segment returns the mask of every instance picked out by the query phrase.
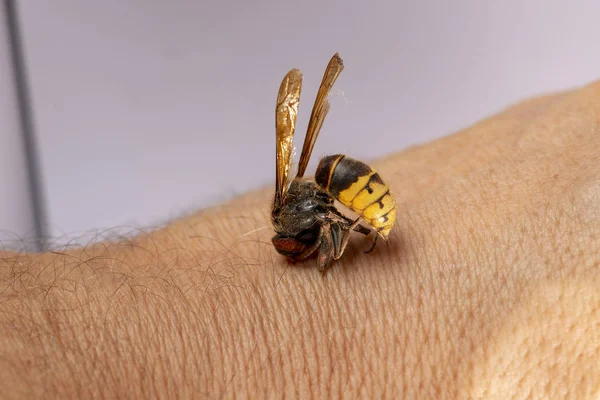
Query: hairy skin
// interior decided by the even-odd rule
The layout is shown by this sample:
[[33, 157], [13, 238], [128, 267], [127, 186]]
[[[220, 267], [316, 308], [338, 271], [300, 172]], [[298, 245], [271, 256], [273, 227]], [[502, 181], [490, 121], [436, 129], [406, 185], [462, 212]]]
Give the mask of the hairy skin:
[[250, 193], [227, 204], [172, 223], [165, 228], [129, 239], [47, 254], [0, 253], [0, 397], [126, 397], [279, 398], [334, 397], [367, 398], [589, 398], [599, 393], [600, 383], [600, 137], [600, 82], [574, 91], [529, 100], [447, 138], [391, 156], [373, 164], [390, 185], [398, 200], [398, 221], [387, 246], [382, 241], [370, 256], [361, 254], [369, 240], [356, 233], [344, 257], [323, 278], [311, 261], [291, 266], [271, 247], [269, 219], [270, 190]]

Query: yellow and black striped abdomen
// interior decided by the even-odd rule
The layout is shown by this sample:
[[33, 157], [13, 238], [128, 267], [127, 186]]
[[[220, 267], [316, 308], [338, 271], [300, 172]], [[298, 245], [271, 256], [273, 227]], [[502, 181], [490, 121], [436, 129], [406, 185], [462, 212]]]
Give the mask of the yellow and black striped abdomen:
[[395, 201], [388, 187], [376, 171], [366, 164], [343, 155], [338, 154], [324, 157], [320, 162], [315, 175], [316, 183], [343, 204], [364, 218], [380, 235], [386, 239], [396, 219]]

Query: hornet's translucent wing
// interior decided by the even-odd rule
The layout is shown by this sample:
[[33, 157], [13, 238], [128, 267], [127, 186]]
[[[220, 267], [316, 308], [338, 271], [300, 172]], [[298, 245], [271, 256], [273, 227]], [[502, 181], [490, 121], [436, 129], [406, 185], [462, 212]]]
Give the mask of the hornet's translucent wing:
[[273, 208], [280, 208], [284, 197], [288, 187], [288, 178], [292, 161], [293, 139], [295, 130], [299, 104], [302, 82], [302, 74], [300, 70], [296, 69], [292, 69], [287, 73], [282, 82], [279, 89], [276, 108], [276, 186]]
[[303, 177], [310, 159], [313, 148], [319, 133], [330, 107], [328, 99], [328, 96], [334, 84], [344, 67], [343, 62], [338, 53], [335, 53], [327, 66], [315, 100], [310, 119], [298, 166], [297, 177]]

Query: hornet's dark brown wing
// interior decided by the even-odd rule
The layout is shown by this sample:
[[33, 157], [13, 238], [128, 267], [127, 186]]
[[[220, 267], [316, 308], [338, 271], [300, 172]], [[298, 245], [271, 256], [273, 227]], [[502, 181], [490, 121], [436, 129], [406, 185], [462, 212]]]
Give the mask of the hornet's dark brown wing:
[[303, 146], [298, 167], [297, 177], [303, 177], [307, 166], [316, 140], [330, 107], [328, 97], [331, 89], [344, 67], [343, 62], [338, 53], [335, 53], [327, 66], [320, 86], [317, 94], [310, 118], [306, 136]]
[[300, 70], [296, 69], [292, 69], [286, 75], [281, 83], [278, 95], [276, 109], [276, 186], [275, 197], [273, 207], [278, 209], [282, 204], [282, 202], [288, 187], [288, 176], [290, 171], [292, 160], [293, 140], [296, 124], [302, 81], [302, 74]]

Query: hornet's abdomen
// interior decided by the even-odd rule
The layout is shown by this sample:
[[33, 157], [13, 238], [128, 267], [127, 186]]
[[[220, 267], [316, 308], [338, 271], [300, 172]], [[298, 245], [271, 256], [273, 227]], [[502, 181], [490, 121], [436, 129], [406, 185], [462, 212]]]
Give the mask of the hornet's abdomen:
[[396, 218], [395, 201], [387, 186], [376, 171], [366, 164], [343, 155], [338, 154], [324, 157], [320, 162], [315, 175], [315, 182], [332, 196], [364, 218], [383, 238], [387, 238]]

